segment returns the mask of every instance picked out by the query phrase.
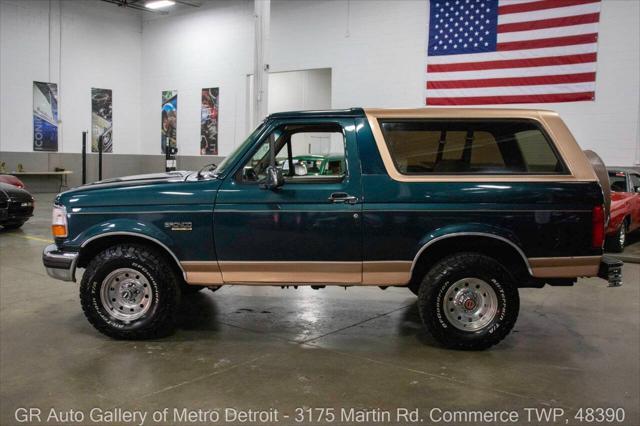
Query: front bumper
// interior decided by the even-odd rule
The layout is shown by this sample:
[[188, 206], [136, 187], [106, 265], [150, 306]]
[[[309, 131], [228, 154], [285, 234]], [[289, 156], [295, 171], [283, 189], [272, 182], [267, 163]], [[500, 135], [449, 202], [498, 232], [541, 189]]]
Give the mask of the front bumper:
[[75, 276], [76, 263], [78, 256], [78, 252], [64, 252], [59, 250], [55, 244], [51, 244], [44, 248], [42, 257], [44, 266], [48, 275], [53, 278], [65, 281], [76, 281]]
[[619, 260], [609, 256], [604, 255], [602, 258], [599, 269], [598, 276], [599, 277], [608, 281], [610, 287], [617, 287], [622, 286], [623, 282], [622, 276], [622, 272], [623, 262]]

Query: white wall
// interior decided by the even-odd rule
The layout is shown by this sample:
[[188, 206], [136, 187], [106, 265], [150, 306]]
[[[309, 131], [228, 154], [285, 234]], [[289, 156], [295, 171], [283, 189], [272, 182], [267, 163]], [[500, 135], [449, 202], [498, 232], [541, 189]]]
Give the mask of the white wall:
[[332, 105], [331, 96], [331, 69], [317, 69], [313, 70], [286, 72], [278, 72], [270, 73], [268, 77], [269, 92], [268, 103], [268, 113], [297, 110], [315, 110], [330, 109]]
[[0, 151], [32, 151], [32, 81], [58, 82], [59, 101], [59, 152], [81, 152], [81, 131], [91, 129], [91, 87], [113, 89], [114, 153], [140, 153], [140, 93], [142, 25], [139, 14], [130, 10], [123, 10], [103, 2], [93, 1], [51, 1], [0, 0]]
[[[276, 71], [330, 67], [333, 73], [332, 98], [334, 108], [357, 106], [370, 107], [424, 107], [423, 97], [425, 54], [427, 44], [428, 6], [427, 1], [397, 0], [392, 2], [372, 0], [295, 2], [286, 0], [276, 0], [273, 4], [271, 28], [271, 70]], [[603, 0], [600, 21], [596, 102], [508, 105], [502, 107], [544, 108], [559, 111], [583, 148], [597, 150], [608, 164], [629, 165], [640, 162], [640, 2]]]
[[253, 73], [253, 2], [249, 0], [227, 0], [206, 4], [187, 13], [158, 18], [145, 15], [143, 26], [142, 63], [142, 109], [141, 113], [142, 131], [142, 152], [148, 154], [160, 154], [160, 141], [161, 91], [171, 89], [178, 89], [177, 135], [179, 155], [200, 155], [200, 100], [202, 88], [219, 87], [219, 155], [227, 156], [246, 136], [246, 75]]
[[[268, 75], [269, 94], [268, 101], [268, 113], [297, 110], [324, 110], [331, 109], [331, 69], [324, 69], [284, 72], [273, 72]], [[340, 148], [342, 153], [342, 135], [330, 133], [303, 133], [295, 135], [292, 139], [293, 155], [316, 154], [324, 155], [335, 152]]]
[[[200, 89], [206, 87], [220, 87], [219, 154], [225, 156], [247, 135], [247, 74], [253, 73], [253, 0], [221, 0], [205, 3], [199, 8], [184, 8], [163, 18], [120, 9], [112, 5], [95, 1], [52, 1], [51, 21], [47, 1], [0, 0], [0, 151], [31, 151], [32, 80], [60, 82], [61, 151], [80, 152], [80, 131], [90, 127], [90, 89], [93, 85], [114, 90], [114, 148], [116, 153], [160, 154], [160, 114], [161, 90], [178, 89], [178, 142], [181, 155], [199, 155], [200, 120]], [[321, 0], [309, 1], [273, 0], [271, 18], [270, 67], [273, 72], [331, 68], [331, 107], [336, 108], [356, 106], [405, 107], [424, 107], [424, 71], [428, 21], [428, 2], [420, 0]], [[640, 1], [603, 0], [600, 24], [596, 102], [514, 105], [507, 106], [553, 109], [560, 112], [583, 147], [597, 150], [609, 164], [629, 165], [640, 160]], [[59, 8], [62, 12], [62, 47], [59, 46]]]

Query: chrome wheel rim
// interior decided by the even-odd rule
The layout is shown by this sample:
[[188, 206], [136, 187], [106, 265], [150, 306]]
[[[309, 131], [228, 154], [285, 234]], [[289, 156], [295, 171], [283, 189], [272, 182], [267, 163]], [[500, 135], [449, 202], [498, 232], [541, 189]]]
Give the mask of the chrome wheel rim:
[[448, 289], [444, 296], [442, 304], [445, 315], [450, 324], [459, 330], [468, 331], [477, 331], [482, 329], [492, 322], [496, 315], [498, 310], [498, 298], [496, 293], [492, 286], [483, 280], [476, 278], [464, 278], [453, 283]]
[[625, 241], [626, 243], [626, 239], [625, 224], [621, 225], [619, 235], [619, 241], [620, 247], [624, 247]]
[[103, 308], [113, 317], [126, 322], [131, 322], [141, 317], [148, 312], [153, 300], [153, 291], [146, 277], [140, 272], [130, 268], [120, 268], [111, 272], [103, 281], [100, 293], [100, 297]]

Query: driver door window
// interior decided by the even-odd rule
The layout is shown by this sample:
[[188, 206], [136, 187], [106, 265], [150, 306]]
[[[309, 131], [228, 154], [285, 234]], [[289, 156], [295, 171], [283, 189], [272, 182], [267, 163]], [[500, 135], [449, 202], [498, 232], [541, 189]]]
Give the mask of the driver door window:
[[266, 169], [270, 164], [272, 156], [270, 150], [271, 143], [275, 148], [275, 165], [281, 169], [286, 181], [293, 183], [324, 182], [340, 182], [346, 174], [345, 161], [345, 140], [341, 126], [331, 123], [309, 125], [288, 125], [277, 129], [267, 136], [242, 169], [241, 182], [246, 183], [258, 183], [266, 178]]

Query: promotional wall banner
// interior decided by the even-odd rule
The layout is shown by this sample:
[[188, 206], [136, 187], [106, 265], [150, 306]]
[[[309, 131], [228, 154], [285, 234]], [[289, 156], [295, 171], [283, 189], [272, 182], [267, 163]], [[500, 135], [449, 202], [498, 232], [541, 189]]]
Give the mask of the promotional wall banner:
[[168, 90], [162, 92], [162, 112], [161, 135], [161, 150], [164, 155], [167, 146], [177, 147], [177, 90]]
[[58, 151], [58, 95], [57, 84], [53, 83], [38, 82], [34, 81], [33, 84], [33, 151]]
[[218, 116], [219, 94], [219, 88], [203, 88], [201, 95], [201, 155], [218, 155]]
[[91, 88], [92, 116], [92, 129], [91, 152], [98, 152], [98, 139], [102, 136], [102, 142], [103, 152], [110, 153], [113, 151], [112, 128], [113, 123], [112, 118], [112, 89]]

